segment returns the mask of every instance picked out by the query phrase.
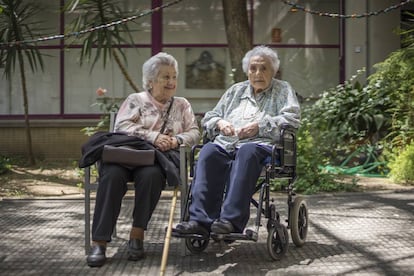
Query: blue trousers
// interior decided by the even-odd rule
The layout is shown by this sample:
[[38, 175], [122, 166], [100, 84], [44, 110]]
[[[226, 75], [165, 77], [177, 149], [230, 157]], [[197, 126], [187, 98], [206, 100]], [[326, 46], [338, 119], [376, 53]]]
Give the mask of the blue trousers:
[[211, 142], [204, 145], [200, 152], [191, 191], [192, 199], [189, 209], [190, 219], [199, 222], [209, 230], [213, 221], [219, 218], [226, 219], [232, 223], [237, 232], [242, 232], [248, 222], [250, 215], [250, 200], [255, 191], [256, 184], [262, 170], [264, 161], [271, 153], [271, 147], [261, 146], [254, 143], [243, 144], [240, 148], [233, 152], [227, 152], [219, 146]]

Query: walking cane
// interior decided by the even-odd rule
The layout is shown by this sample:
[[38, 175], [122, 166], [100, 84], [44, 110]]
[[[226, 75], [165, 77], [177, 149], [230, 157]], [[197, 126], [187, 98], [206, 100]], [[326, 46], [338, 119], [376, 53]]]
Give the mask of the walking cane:
[[176, 186], [174, 190], [174, 191], [170, 212], [169, 221], [167, 229], [163, 251], [161, 266], [160, 271], [160, 276], [164, 276], [168, 257], [169, 248], [170, 240], [172, 232], [172, 228], [174, 213], [175, 208], [177, 199], [178, 186]]

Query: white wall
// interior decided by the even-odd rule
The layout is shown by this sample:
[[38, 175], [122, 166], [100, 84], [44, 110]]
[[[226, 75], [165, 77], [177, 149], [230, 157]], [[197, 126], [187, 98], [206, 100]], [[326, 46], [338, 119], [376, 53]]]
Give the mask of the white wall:
[[[360, 81], [364, 82], [366, 77], [370, 75], [373, 71], [373, 65], [386, 59], [390, 53], [400, 48], [400, 37], [395, 32], [400, 23], [400, 9], [396, 9], [388, 12], [368, 17], [346, 19], [345, 26], [345, 79], [349, 79], [351, 76], [356, 74], [357, 70], [361, 69], [365, 67], [366, 71], [365, 77], [360, 78]], [[395, 0], [346, 0], [345, 14], [360, 14], [378, 11], [396, 4]]]

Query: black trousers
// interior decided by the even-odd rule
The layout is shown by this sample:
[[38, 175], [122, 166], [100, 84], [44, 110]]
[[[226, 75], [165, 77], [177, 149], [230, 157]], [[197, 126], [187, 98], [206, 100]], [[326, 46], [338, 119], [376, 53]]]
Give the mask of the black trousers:
[[132, 226], [147, 229], [147, 225], [158, 202], [162, 191], [166, 183], [166, 178], [158, 164], [130, 169], [117, 164], [103, 163], [99, 169], [99, 182], [96, 199], [92, 228], [92, 240], [97, 241], [111, 241], [111, 237], [119, 215], [123, 198], [127, 191], [127, 182], [133, 180], [135, 187], [135, 202], [132, 216], [133, 220]]

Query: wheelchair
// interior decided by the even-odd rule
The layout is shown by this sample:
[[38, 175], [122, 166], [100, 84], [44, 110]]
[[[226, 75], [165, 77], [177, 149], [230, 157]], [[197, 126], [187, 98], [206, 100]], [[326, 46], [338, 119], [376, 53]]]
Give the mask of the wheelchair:
[[[288, 228], [293, 242], [298, 247], [304, 246], [306, 240], [308, 229], [308, 209], [307, 204], [304, 198], [295, 194], [294, 189], [294, 184], [296, 177], [296, 130], [287, 125], [282, 125], [280, 135], [280, 141], [272, 146], [272, 153], [266, 161], [261, 175], [256, 185], [254, 194], [259, 194], [258, 199], [251, 197], [251, 204], [257, 208], [256, 212], [256, 216], [253, 229], [247, 227], [243, 233], [218, 234], [214, 233], [210, 233], [209, 237], [197, 234], [183, 234], [172, 230], [172, 237], [185, 238], [185, 244], [187, 248], [191, 253], [195, 254], [203, 252], [207, 247], [210, 241], [213, 240], [217, 242], [222, 241], [230, 243], [236, 240], [258, 241], [259, 237], [259, 229], [262, 225], [261, 220], [263, 216], [267, 220], [266, 227], [268, 235], [267, 238], [267, 249], [270, 256], [273, 260], [281, 260], [288, 250], [289, 240]], [[282, 192], [287, 193], [287, 214], [286, 225], [281, 221], [281, 217], [273, 201], [270, 197], [270, 183], [273, 178], [284, 182]], [[189, 158], [190, 178], [186, 194], [182, 198], [184, 208], [181, 213], [181, 222], [189, 220], [189, 207], [191, 203], [191, 184], [194, 180], [197, 153], [198, 153], [204, 145], [196, 145], [192, 147]]]

